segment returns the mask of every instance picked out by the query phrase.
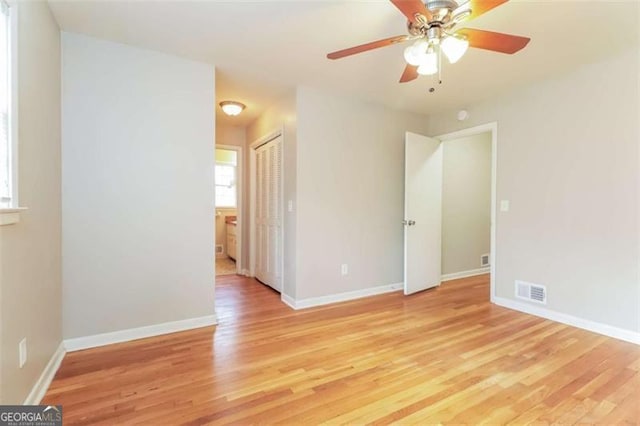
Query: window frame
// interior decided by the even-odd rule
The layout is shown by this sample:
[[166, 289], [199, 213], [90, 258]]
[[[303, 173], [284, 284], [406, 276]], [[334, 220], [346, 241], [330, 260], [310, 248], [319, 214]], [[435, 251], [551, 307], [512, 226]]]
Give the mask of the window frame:
[[[238, 189], [238, 164], [234, 165], [223, 163], [214, 162], [214, 186], [215, 192], [214, 203], [216, 209], [238, 209], [238, 200], [239, 196]], [[234, 173], [233, 187], [235, 190], [236, 195], [235, 198], [235, 205], [218, 206], [217, 201], [218, 188], [226, 185], [220, 185], [216, 183], [216, 172], [218, 166], [233, 167]]]
[[17, 0], [0, 0], [8, 7], [9, 15], [9, 56], [8, 97], [9, 101], [8, 134], [9, 166], [9, 195], [8, 199], [0, 200], [0, 225], [5, 225], [19, 222], [21, 212], [27, 208], [19, 207], [18, 173], [19, 121], [18, 91], [19, 79], [18, 61], [19, 57], [18, 46], [19, 4]]

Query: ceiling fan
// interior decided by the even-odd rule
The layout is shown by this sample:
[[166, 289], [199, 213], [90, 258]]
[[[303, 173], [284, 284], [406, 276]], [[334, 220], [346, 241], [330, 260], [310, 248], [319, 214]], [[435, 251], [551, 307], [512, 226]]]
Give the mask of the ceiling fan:
[[463, 56], [469, 46], [476, 48], [508, 54], [513, 54], [524, 48], [531, 39], [514, 35], [468, 28], [453, 30], [461, 22], [476, 18], [509, 0], [469, 0], [465, 2], [460, 0], [390, 0], [408, 19], [407, 28], [409, 34], [392, 37], [329, 53], [326, 58], [336, 59], [407, 41], [415, 42], [404, 50], [404, 57], [407, 63], [399, 83], [411, 82], [420, 75], [433, 75], [439, 72], [442, 52], [451, 63], [455, 63]]

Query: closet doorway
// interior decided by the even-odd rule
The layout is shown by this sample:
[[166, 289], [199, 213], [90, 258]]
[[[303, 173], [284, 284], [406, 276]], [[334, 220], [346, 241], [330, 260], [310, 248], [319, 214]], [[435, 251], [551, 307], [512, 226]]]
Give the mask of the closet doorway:
[[251, 225], [250, 242], [251, 275], [256, 277], [260, 281], [278, 291], [282, 292], [283, 248], [283, 209], [282, 176], [283, 141], [282, 132], [278, 131], [251, 144], [250, 155], [251, 197]]

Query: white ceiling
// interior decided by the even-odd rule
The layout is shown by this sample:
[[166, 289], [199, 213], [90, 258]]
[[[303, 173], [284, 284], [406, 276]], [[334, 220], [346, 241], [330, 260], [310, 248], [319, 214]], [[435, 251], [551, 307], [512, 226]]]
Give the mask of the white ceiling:
[[512, 0], [464, 26], [527, 36], [533, 39], [524, 50], [512, 56], [472, 49], [455, 65], [444, 65], [443, 83], [432, 95], [427, 90], [434, 85], [431, 77], [421, 77], [412, 83], [398, 84], [404, 65], [402, 54], [404, 43], [335, 61], [326, 60], [326, 53], [362, 43], [405, 33], [406, 19], [389, 1], [302, 1], [238, 0], [176, 1], [104, 1], [50, 0], [51, 7], [61, 29], [174, 54], [215, 64], [217, 69], [217, 102], [231, 98], [247, 104], [246, 112], [235, 118], [224, 117], [218, 112], [219, 122], [243, 126], [249, 123], [283, 92], [300, 84], [334, 90], [399, 109], [428, 114], [442, 108], [459, 108], [520, 86], [561, 73], [638, 44], [639, 4], [636, 0], [621, 1], [599, 0], [560, 0], [538, 1]]

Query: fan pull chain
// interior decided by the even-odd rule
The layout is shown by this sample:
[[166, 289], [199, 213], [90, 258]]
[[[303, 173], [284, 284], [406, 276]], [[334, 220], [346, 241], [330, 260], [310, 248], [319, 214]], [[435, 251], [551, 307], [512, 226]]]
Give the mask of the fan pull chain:
[[[442, 83], [442, 50], [439, 45], [438, 48], [438, 84], [441, 85]], [[430, 89], [429, 87], [429, 93], [432, 93], [436, 91], [435, 87], [431, 87]]]
[[440, 45], [438, 45], [438, 79], [440, 85], [442, 82], [442, 49]]

